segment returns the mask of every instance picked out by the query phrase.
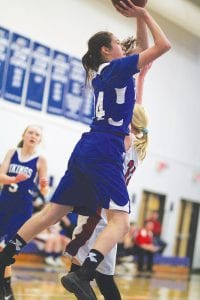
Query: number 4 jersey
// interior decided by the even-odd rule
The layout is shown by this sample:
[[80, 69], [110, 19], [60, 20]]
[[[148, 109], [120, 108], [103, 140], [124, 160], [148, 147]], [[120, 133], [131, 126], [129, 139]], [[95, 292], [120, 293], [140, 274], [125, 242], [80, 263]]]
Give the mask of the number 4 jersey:
[[112, 62], [103, 64], [100, 66], [96, 76], [92, 81], [92, 85], [94, 90], [95, 98], [95, 117], [90, 128], [94, 131], [100, 131], [123, 135], [129, 135], [129, 125], [131, 121], [135, 102], [135, 81], [133, 75], [139, 72], [137, 68], [138, 61], [139, 55], [137, 54], [133, 55], [119, 59], [113, 60]]

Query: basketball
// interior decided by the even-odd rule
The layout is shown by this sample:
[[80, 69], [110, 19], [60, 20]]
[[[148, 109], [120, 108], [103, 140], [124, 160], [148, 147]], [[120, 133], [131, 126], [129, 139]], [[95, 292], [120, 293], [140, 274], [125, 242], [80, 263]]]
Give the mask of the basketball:
[[[131, 0], [132, 3], [137, 6], [144, 7], [146, 5], [147, 1], [148, 0]], [[119, 4], [120, 0], [111, 0], [114, 6], [117, 4], [121, 5]], [[126, 0], [123, 1], [126, 2]]]

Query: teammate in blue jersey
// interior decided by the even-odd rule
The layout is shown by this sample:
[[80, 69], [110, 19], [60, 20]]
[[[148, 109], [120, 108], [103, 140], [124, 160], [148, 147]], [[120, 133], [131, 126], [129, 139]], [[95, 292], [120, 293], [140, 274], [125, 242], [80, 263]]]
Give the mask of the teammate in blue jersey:
[[77, 298], [82, 300], [95, 299], [90, 287], [89, 280], [94, 277], [95, 270], [104, 257], [113, 247], [129, 231], [129, 198], [123, 172], [124, 137], [130, 133], [128, 127], [131, 120], [135, 99], [133, 75], [170, 49], [170, 43], [158, 25], [145, 9], [134, 5], [128, 0], [129, 6], [122, 1], [120, 2], [122, 6], [116, 6], [117, 10], [122, 14], [128, 17], [142, 18], [152, 34], [154, 45], [137, 55], [132, 55], [126, 58], [120, 42], [111, 32], [100, 32], [91, 37], [88, 43], [88, 50], [82, 60], [89, 80], [91, 73], [96, 73], [92, 83], [95, 95], [95, 118], [91, 127], [91, 131], [83, 135], [73, 151], [68, 164], [68, 169], [59, 184], [52, 198], [51, 203], [44, 208], [41, 212], [34, 216], [25, 223], [0, 254], [0, 263], [2, 267], [13, 262], [12, 257], [38, 233], [51, 225], [55, 223], [75, 207], [79, 213], [94, 214], [99, 206], [106, 209], [108, 223], [95, 242], [80, 270], [71, 273], [64, 277], [63, 284], [67, 289], [75, 294]]
[[[0, 252], [4, 246], [14, 235], [27, 219], [31, 217], [33, 209], [32, 201], [33, 199], [32, 194], [34, 187], [36, 175], [38, 174], [39, 178], [40, 191], [44, 194], [46, 193], [48, 184], [47, 177], [47, 168], [46, 159], [42, 156], [38, 154], [37, 147], [41, 140], [42, 134], [41, 128], [35, 125], [29, 125], [23, 133], [23, 138], [16, 149], [10, 149], [7, 153], [2, 163], [0, 170], [0, 184], [3, 184], [3, 188], [0, 197]], [[11, 281], [11, 267], [6, 267], [4, 279], [0, 278], [0, 299], [14, 299], [10, 283]]]

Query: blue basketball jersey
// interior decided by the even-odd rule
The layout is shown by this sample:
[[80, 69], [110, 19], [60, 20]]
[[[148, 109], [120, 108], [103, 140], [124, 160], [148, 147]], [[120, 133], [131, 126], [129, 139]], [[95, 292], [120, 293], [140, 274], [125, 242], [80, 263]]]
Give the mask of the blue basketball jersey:
[[138, 54], [114, 60], [112, 62], [101, 65], [97, 74], [95, 78], [93, 79], [92, 84], [94, 90], [95, 100], [95, 117], [91, 125], [91, 129], [94, 131], [100, 131], [120, 134], [124, 135], [128, 135], [129, 131], [129, 125], [131, 121], [135, 102], [135, 81], [133, 75], [140, 71], [137, 68], [138, 60], [139, 56]]
[[28, 219], [31, 217], [33, 209], [32, 201], [33, 199], [32, 191], [34, 186], [34, 180], [36, 176], [37, 171], [37, 167], [38, 155], [33, 156], [27, 161], [23, 163], [20, 159], [20, 148], [14, 152], [14, 153], [11, 159], [7, 175], [11, 176], [15, 176], [20, 173], [26, 173], [29, 177], [26, 181], [20, 182], [16, 184], [4, 185], [0, 197], [0, 242], [3, 241], [7, 242], [18, 230], [24, 223]]
[[137, 67], [139, 55], [133, 55], [128, 57], [124, 57], [120, 59], [114, 60], [110, 63], [101, 65], [96, 76], [92, 81], [95, 97], [95, 117], [91, 125], [91, 131], [88, 133], [84, 133], [72, 152], [68, 165], [68, 168], [61, 180], [51, 200], [54, 203], [73, 206], [75, 211], [81, 214], [92, 215], [101, 207], [108, 209], [116, 209], [117, 205], [123, 211], [129, 212], [129, 197], [125, 181], [123, 170], [124, 137], [129, 134], [129, 127], [132, 117], [135, 100], [135, 84], [133, 75], [139, 71]]
[[37, 166], [38, 156], [34, 157], [29, 160], [25, 162], [20, 161], [19, 155], [20, 151], [21, 150], [16, 150], [13, 155], [11, 159], [7, 175], [12, 176], [16, 176], [17, 174], [24, 173], [30, 177], [26, 180], [16, 184], [15, 183], [8, 185], [4, 185], [2, 192], [1, 197], [16, 197], [19, 195], [20, 197], [24, 196], [27, 200], [31, 199], [32, 201], [32, 193], [34, 184], [34, 180], [36, 176], [37, 170]]

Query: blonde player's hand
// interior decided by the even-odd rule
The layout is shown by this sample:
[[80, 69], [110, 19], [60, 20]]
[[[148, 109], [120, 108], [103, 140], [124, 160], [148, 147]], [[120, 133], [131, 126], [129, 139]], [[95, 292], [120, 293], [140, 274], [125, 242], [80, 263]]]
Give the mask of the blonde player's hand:
[[26, 174], [24, 173], [21, 173], [17, 174], [14, 178], [13, 184], [14, 183], [18, 183], [26, 180], [30, 177]]

